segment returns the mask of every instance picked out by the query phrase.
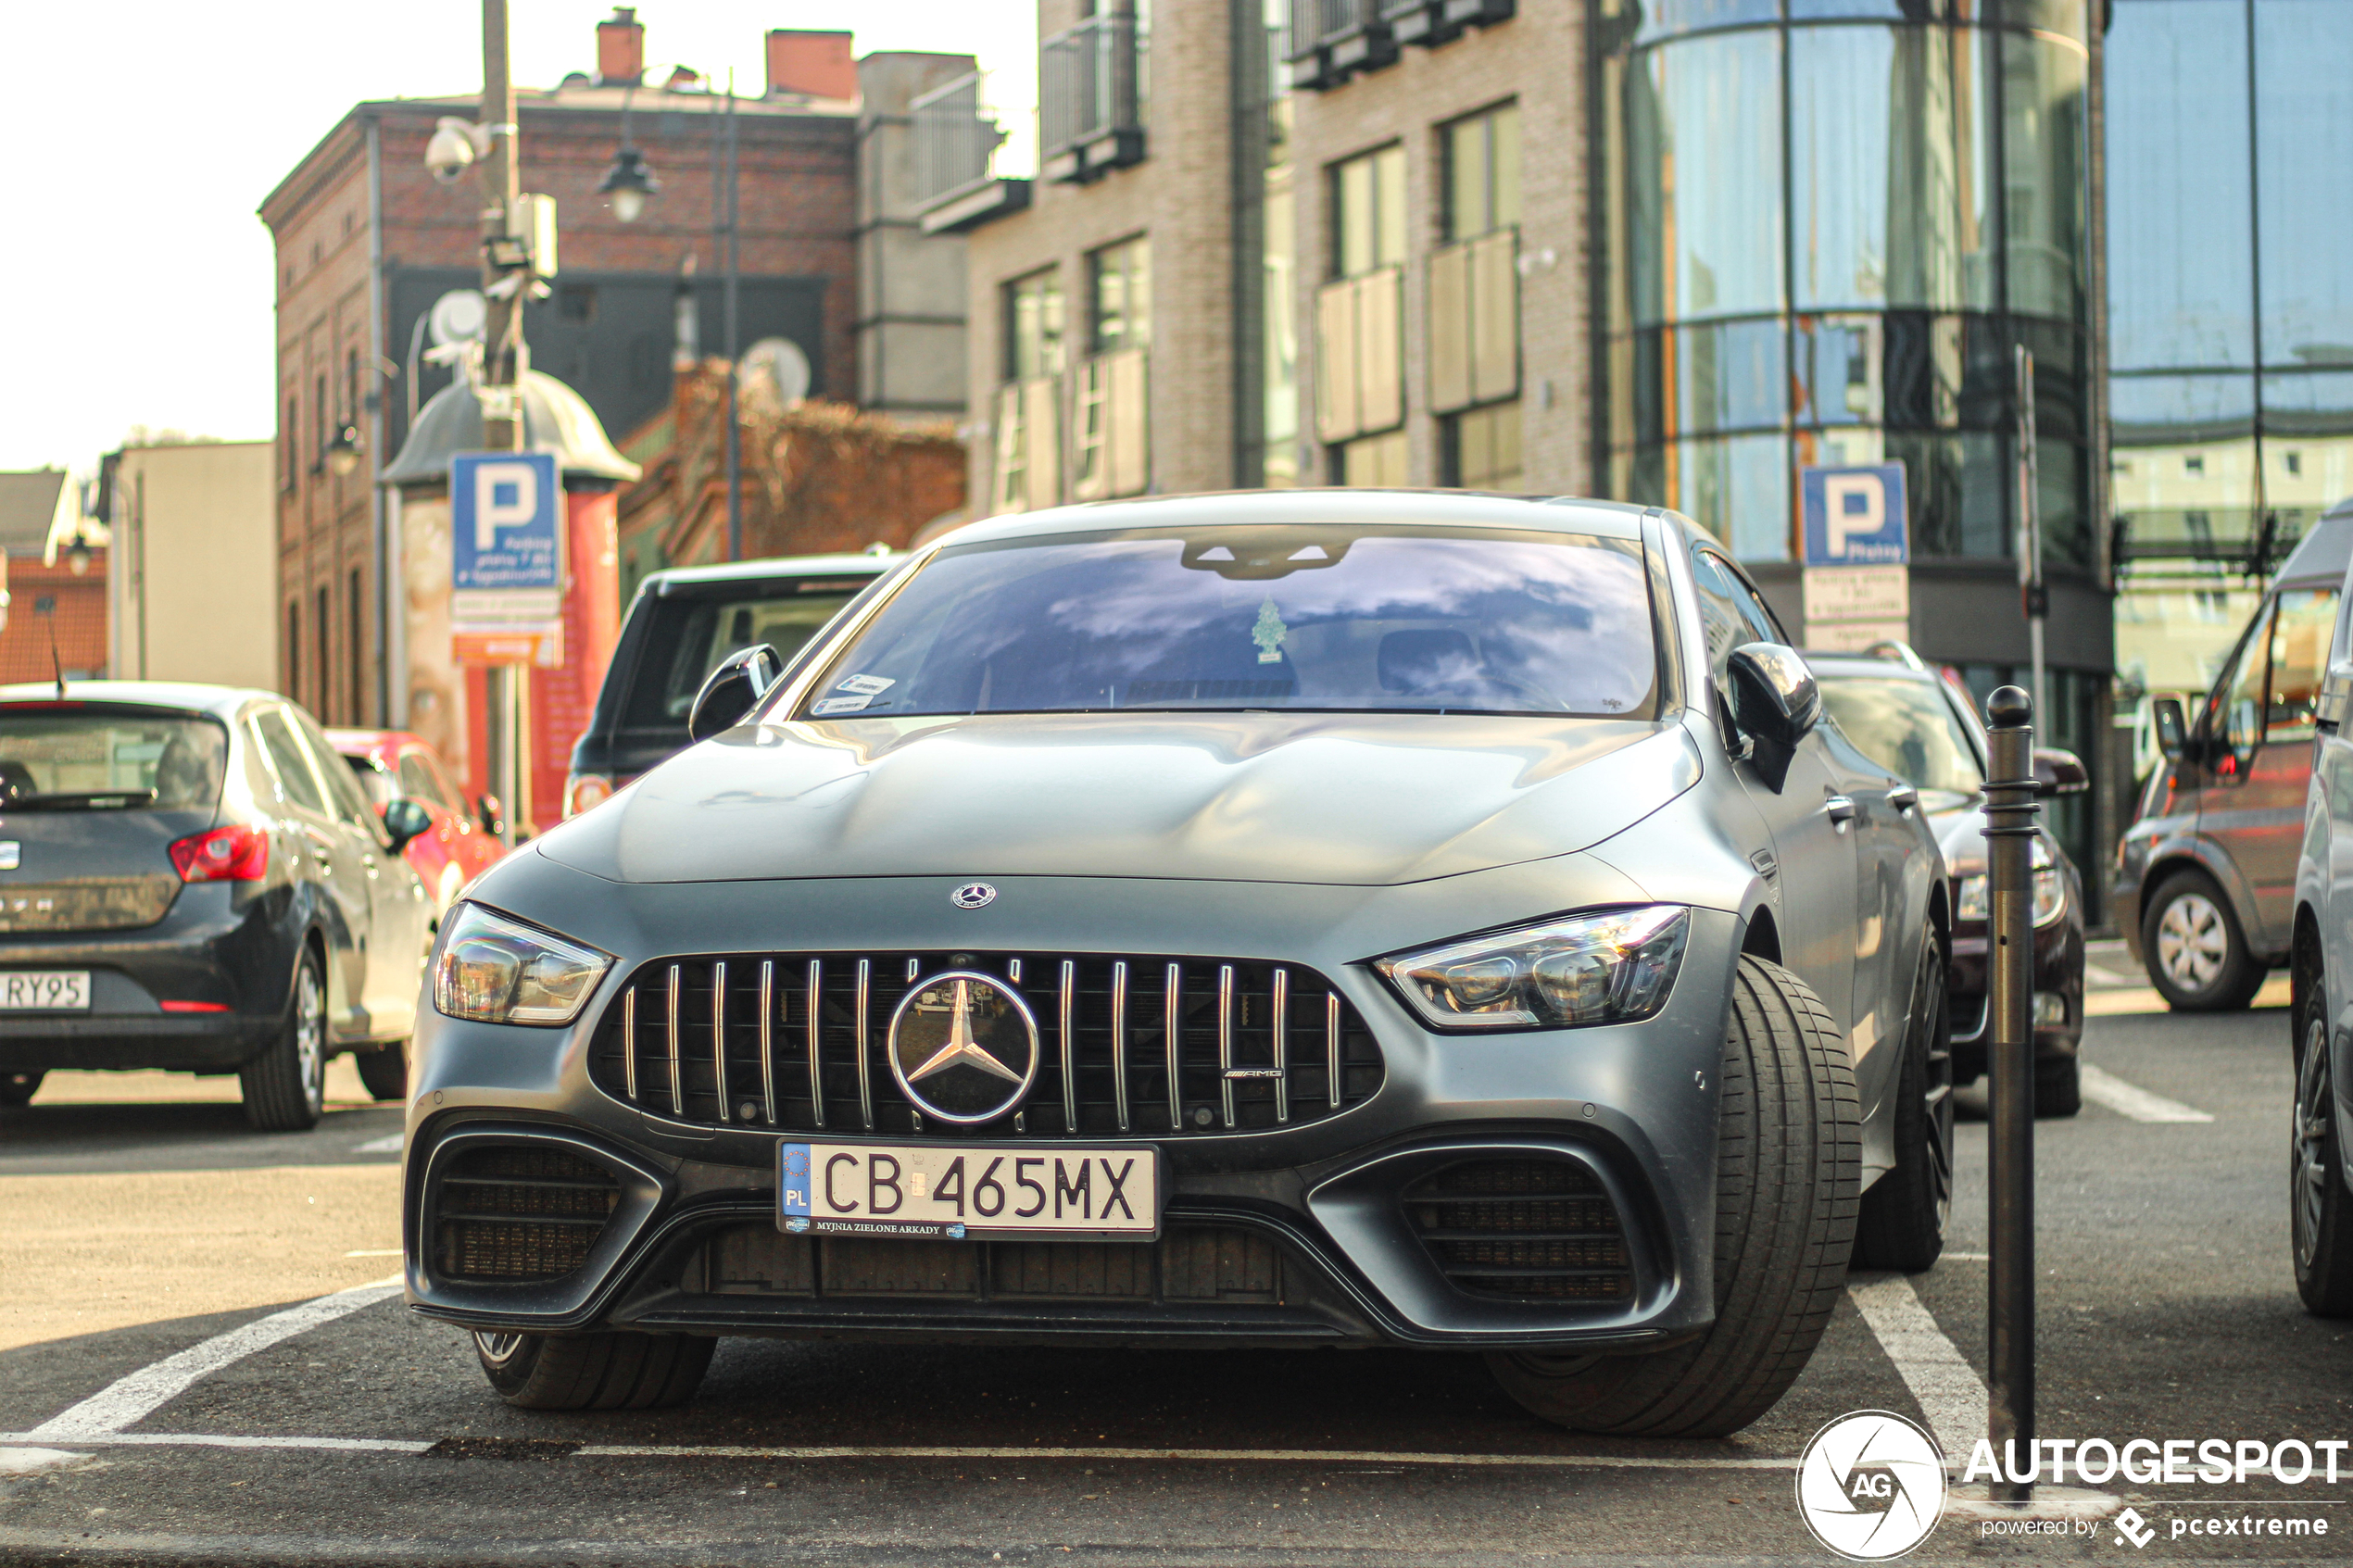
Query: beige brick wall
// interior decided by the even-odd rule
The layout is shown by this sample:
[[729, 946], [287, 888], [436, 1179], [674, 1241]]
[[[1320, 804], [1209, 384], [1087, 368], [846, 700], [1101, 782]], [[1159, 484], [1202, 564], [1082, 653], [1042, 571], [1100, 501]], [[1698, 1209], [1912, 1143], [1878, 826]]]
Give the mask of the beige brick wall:
[[[1146, 155], [1142, 162], [1086, 185], [1038, 182], [1030, 209], [975, 230], [968, 245], [972, 491], [975, 515], [986, 515], [993, 499], [994, 399], [1004, 361], [1002, 285], [1048, 265], [1060, 265], [1070, 360], [1082, 356], [1087, 325], [1085, 257], [1089, 251], [1141, 233], [1151, 240], [1152, 270], [1150, 442], [1152, 493], [1227, 489], [1234, 483], [1229, 17], [1223, 0], [1165, 0], [1152, 8]], [[1077, 20], [1077, 0], [1039, 0], [1039, 36], [1049, 37]], [[1064, 377], [1063, 494], [1067, 496], [1075, 461], [1071, 377]]]
[[1592, 412], [1598, 386], [1592, 361], [1590, 212], [1584, 7], [1558, 0], [1521, 0], [1516, 19], [1433, 49], [1408, 47], [1397, 63], [1327, 91], [1296, 94], [1301, 252], [1299, 301], [1303, 432], [1313, 433], [1315, 290], [1328, 278], [1329, 165], [1395, 141], [1407, 155], [1408, 251], [1405, 269], [1405, 392], [1412, 484], [1433, 485], [1441, 479], [1438, 421], [1428, 412], [1427, 260], [1442, 238], [1441, 125], [1466, 114], [1516, 98], [1521, 110], [1523, 182], [1521, 318], [1523, 441], [1526, 484], [1531, 492], [1597, 494], [1600, 479], [1592, 472]]

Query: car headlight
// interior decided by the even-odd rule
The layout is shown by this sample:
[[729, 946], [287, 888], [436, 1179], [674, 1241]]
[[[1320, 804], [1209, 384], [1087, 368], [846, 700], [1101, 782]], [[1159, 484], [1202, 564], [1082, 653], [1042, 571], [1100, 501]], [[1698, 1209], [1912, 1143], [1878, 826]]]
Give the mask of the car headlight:
[[1689, 910], [1679, 907], [1654, 907], [1567, 917], [1378, 960], [1374, 965], [1431, 1028], [1449, 1031], [1554, 1028], [1632, 1021], [1650, 1016], [1665, 1004], [1686, 944]]
[[[2064, 875], [2045, 844], [2038, 838], [2032, 842], [2033, 924], [2038, 927], [2051, 923], [2064, 911], [2066, 897]], [[1960, 878], [1955, 918], [1958, 921], [1982, 922], [1989, 919], [1989, 887], [1986, 874], [1975, 874]]]
[[447, 1017], [479, 1022], [544, 1026], [567, 1025], [576, 1017], [614, 960], [610, 956], [558, 937], [468, 902], [452, 911], [434, 959], [433, 986], [434, 1008]]

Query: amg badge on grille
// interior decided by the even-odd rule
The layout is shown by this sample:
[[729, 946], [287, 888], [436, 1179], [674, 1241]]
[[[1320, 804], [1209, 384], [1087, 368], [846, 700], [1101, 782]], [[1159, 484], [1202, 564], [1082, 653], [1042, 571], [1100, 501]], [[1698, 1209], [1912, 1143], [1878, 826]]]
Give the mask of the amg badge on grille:
[[998, 893], [993, 885], [983, 882], [975, 882], [960, 885], [950, 893], [950, 901], [958, 908], [969, 910], [982, 908], [994, 901]]
[[1038, 1030], [1029, 1008], [1014, 991], [992, 976], [972, 972], [950, 972], [928, 977], [906, 995], [893, 1013], [888, 1031], [888, 1061], [900, 1088], [925, 1113], [955, 1124], [977, 1124], [1003, 1116], [1021, 1103], [1036, 1078], [1038, 1062]]

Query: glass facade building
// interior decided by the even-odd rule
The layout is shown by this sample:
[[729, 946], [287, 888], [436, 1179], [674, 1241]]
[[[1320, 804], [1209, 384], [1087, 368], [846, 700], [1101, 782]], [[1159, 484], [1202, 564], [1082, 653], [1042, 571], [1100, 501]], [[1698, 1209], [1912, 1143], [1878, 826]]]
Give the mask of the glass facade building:
[[[2210, 683], [2254, 608], [2265, 574], [2326, 506], [2353, 494], [2353, 0], [2117, 0], [2105, 50], [2112, 491], [2119, 571], [2118, 664], [2127, 692], [2201, 690]], [[2154, 759], [2144, 734], [2140, 768]]]
[[2049, 566], [2095, 573], [2089, 183], [2088, 44], [2083, 7], [2074, 0], [1594, 0], [1605, 255], [1601, 349], [1606, 368], [1600, 457], [1614, 494], [1680, 508], [1718, 531], [1744, 560], [1777, 562], [1793, 557], [1796, 470], [1806, 464], [1903, 461], [1907, 472], [1915, 559], [2008, 558], [2013, 548], [2016, 345], [2034, 351], [2041, 522]]

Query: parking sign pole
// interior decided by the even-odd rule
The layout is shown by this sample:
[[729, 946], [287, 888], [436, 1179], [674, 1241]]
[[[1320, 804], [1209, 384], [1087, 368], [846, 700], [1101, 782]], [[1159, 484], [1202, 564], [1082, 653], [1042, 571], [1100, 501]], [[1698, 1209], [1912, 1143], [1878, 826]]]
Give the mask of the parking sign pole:
[[2010, 1480], [2011, 1469], [2030, 1474], [2035, 1450], [2034, 1375], [2035, 1302], [2033, 1211], [2032, 880], [2032, 851], [2039, 811], [2032, 760], [2035, 704], [2027, 691], [2006, 685], [1993, 693], [1986, 705], [1991, 751], [1985, 810], [1991, 926], [1990, 1047], [1989, 1436], [2003, 1472], [1990, 1486], [1993, 1501], [2023, 1504], [2032, 1499], [2032, 1484]]

